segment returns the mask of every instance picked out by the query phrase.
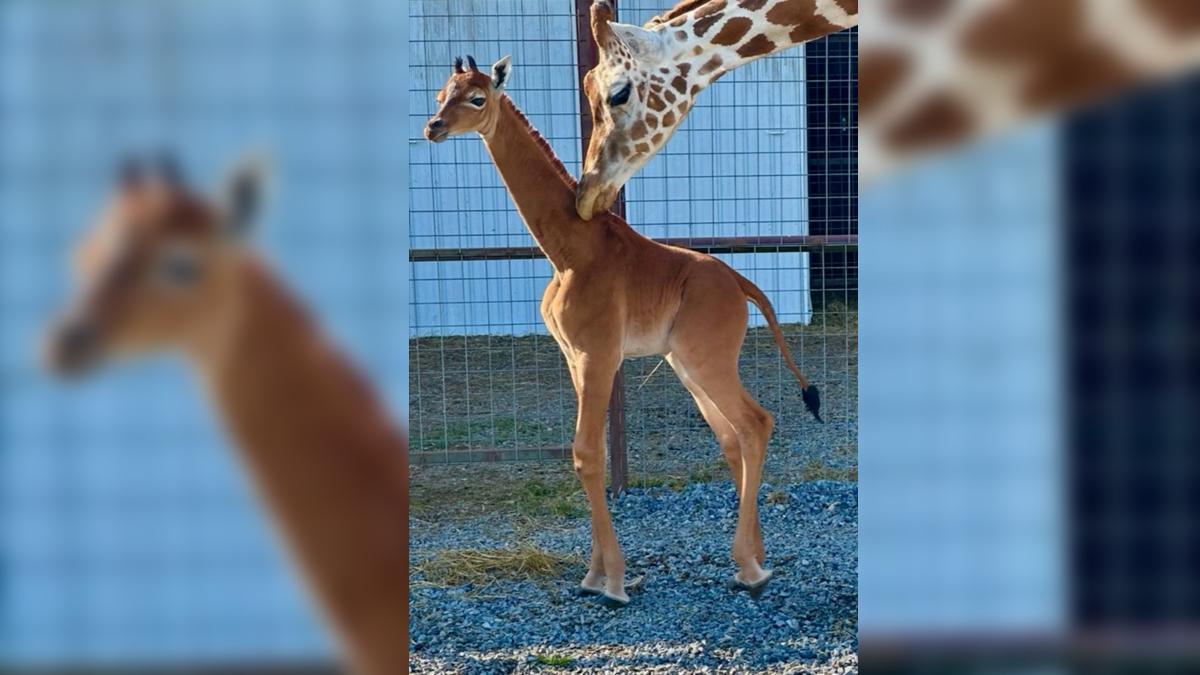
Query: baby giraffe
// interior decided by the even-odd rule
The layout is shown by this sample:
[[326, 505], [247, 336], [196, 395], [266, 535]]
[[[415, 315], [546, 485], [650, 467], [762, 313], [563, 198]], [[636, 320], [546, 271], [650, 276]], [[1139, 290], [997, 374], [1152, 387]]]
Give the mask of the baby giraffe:
[[168, 164], [131, 163], [124, 168], [110, 202], [77, 252], [78, 294], [46, 341], [48, 366], [64, 375], [82, 375], [106, 359], [166, 349], [181, 351], [193, 367], [242, 451], [241, 457], [309, 586], [335, 629], [356, 673], [391, 675], [405, 671], [407, 618], [407, 453], [405, 441], [370, 388], [323, 337], [315, 324], [245, 242], [257, 212], [263, 178], [262, 162], [250, 160], [233, 169], [220, 199], [208, 199], [188, 189]]
[[712, 256], [656, 243], [633, 230], [623, 219], [605, 212], [587, 223], [575, 213], [575, 182], [547, 144], [502, 90], [510, 74], [509, 56], [496, 63], [489, 77], [468, 57], [469, 68], [457, 60], [450, 78], [437, 96], [438, 112], [428, 122], [424, 135], [435, 143], [473, 130], [480, 135], [530, 232], [554, 269], [541, 303], [541, 316], [565, 357], [579, 401], [572, 457], [591, 509], [592, 551], [589, 570], [580, 585], [584, 594], [600, 594], [607, 605], [622, 606], [630, 602], [625, 590], [625, 564], [604, 497], [605, 419], [614, 377], [625, 357], [663, 354], [691, 395], [717, 437], [739, 493], [738, 522], [731, 552], [739, 568], [733, 583], [757, 596], [770, 578], [758, 520], [757, 502], [764, 457], [774, 420], [741, 385], [737, 360], [747, 327], [749, 299], [765, 316], [788, 366], [802, 386], [804, 403], [815, 417], [820, 413], [817, 387], [809, 385], [792, 358], [768, 299], [754, 284]]

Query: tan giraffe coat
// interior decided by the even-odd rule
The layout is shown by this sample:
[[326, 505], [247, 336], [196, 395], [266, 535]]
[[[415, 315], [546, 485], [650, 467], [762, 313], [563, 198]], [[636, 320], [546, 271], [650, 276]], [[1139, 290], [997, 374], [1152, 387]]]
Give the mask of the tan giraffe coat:
[[578, 215], [586, 220], [610, 207], [621, 187], [668, 142], [692, 107], [698, 94], [726, 73], [754, 60], [858, 24], [858, 0], [685, 0], [669, 12], [651, 20], [644, 28], [613, 22], [613, 8], [607, 0], [596, 0], [591, 9], [591, 28], [599, 50], [600, 63], [584, 77], [584, 89], [591, 107], [593, 130], [585, 158], [576, 204]]
[[819, 406], [816, 388], [809, 385], [793, 361], [767, 297], [748, 280], [712, 256], [660, 244], [638, 234], [624, 220], [610, 213], [587, 223], [575, 213], [575, 183], [550, 148], [501, 89], [510, 69], [507, 57], [494, 65], [492, 77], [459, 64], [438, 96], [439, 110], [426, 126], [426, 136], [435, 143], [469, 131], [478, 131], [527, 227], [555, 269], [540, 306], [543, 319], [564, 354], [578, 399], [578, 414], [573, 449], [574, 464], [590, 502], [593, 542], [591, 564], [580, 588], [619, 606], [627, 603], [624, 561], [605, 501], [605, 417], [615, 374], [626, 356], [663, 354], [694, 398], [719, 441], [741, 496], [732, 554], [739, 567], [736, 583], [759, 592], [771, 575], [759, 565], [766, 560], [757, 515], [757, 496], [772, 418], [741, 385], [736, 363], [747, 326], [747, 300], [755, 303], [765, 315], [786, 362], [804, 390], [804, 399], [815, 416]]
[[[407, 652], [407, 451], [405, 438], [389, 419], [385, 408], [355, 370], [323, 337], [317, 326], [253, 253], [237, 242], [245, 218], [227, 214], [172, 182], [141, 177], [128, 180], [77, 253], [81, 284], [76, 298], [47, 341], [48, 364], [61, 373], [81, 375], [108, 358], [168, 349], [182, 352], [198, 375], [240, 451], [240, 457], [293, 558], [358, 673], [386, 675], [405, 672]], [[255, 187], [247, 182], [250, 172], [241, 172], [229, 201], [245, 203]]]

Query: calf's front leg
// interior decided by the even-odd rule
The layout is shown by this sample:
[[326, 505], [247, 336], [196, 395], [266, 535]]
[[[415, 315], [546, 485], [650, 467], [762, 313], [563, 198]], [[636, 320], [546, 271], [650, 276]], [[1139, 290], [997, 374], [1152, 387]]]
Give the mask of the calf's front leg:
[[619, 354], [606, 355], [580, 354], [574, 360], [573, 367], [578, 379], [578, 406], [576, 431], [572, 449], [575, 470], [581, 481], [588, 499], [591, 517], [592, 547], [590, 568], [580, 586], [584, 593], [601, 593], [605, 603], [611, 606], [625, 606], [630, 600], [624, 589], [625, 564], [607, 506], [605, 487], [605, 419], [615, 374], [621, 363]]

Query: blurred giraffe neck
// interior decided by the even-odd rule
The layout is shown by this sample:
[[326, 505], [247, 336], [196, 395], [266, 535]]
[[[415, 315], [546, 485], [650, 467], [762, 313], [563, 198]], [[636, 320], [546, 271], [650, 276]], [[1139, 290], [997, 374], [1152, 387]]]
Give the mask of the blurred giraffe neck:
[[1105, 95], [1115, 94], [1200, 64], [1200, 3], [1195, 0], [983, 0], [896, 0], [875, 5], [864, 20], [864, 31], [871, 39], [863, 44], [860, 62], [860, 177], [865, 184], [934, 150], [961, 145], [1002, 131], [1039, 116], [1066, 113]]
[[406, 566], [407, 450], [403, 437], [390, 421], [387, 411], [360, 375], [324, 338], [303, 309], [257, 260], [247, 259], [234, 282], [240, 299], [228, 318], [222, 346], [192, 356], [262, 498], [324, 613], [338, 632], [358, 672], [380, 675], [402, 672], [406, 660], [407, 599]]

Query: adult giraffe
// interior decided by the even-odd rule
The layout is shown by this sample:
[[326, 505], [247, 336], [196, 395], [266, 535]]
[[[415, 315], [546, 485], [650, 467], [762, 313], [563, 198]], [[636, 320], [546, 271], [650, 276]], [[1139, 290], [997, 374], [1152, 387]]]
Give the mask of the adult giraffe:
[[754, 284], [712, 256], [660, 244], [640, 235], [615, 214], [607, 214], [588, 224], [575, 214], [575, 181], [541, 137], [502, 89], [512, 71], [508, 56], [496, 63], [488, 77], [469, 56], [467, 69], [460, 59], [437, 97], [438, 109], [425, 128], [425, 136], [435, 143], [472, 131], [479, 133], [527, 227], [554, 269], [541, 304], [542, 317], [565, 357], [578, 400], [576, 429], [572, 447], [574, 465], [586, 492], [591, 511], [592, 551], [589, 569], [579, 588], [587, 594], [602, 594], [605, 603], [619, 607], [630, 602], [625, 590], [625, 564], [605, 499], [605, 418], [615, 375], [625, 357], [663, 354], [691, 395], [719, 441], [739, 494], [738, 521], [731, 552], [739, 568], [733, 582], [757, 595], [770, 578], [758, 520], [757, 499], [767, 444], [774, 420], [742, 386], [738, 371], [738, 357], [747, 327], [749, 300], [763, 312], [787, 365], [800, 384], [806, 406], [819, 420], [819, 394], [794, 363], [768, 299]]
[[[879, 0], [869, 4], [862, 23], [859, 94], [860, 106], [859, 148], [860, 180], [865, 184], [936, 150], [961, 145], [1045, 114], [1068, 112], [1091, 100], [1200, 65], [1200, 1], [1184, 0]], [[578, 214], [585, 219], [609, 207], [622, 185], [666, 144], [701, 92], [723, 74], [756, 59], [858, 22], [857, 0], [688, 0], [642, 27], [614, 23], [609, 0], [595, 0], [590, 19], [601, 61], [583, 80], [594, 123], [577, 200]]]
[[584, 77], [583, 87], [590, 103], [593, 125], [576, 200], [577, 215], [586, 220], [610, 207], [622, 186], [664, 146], [691, 109], [698, 94], [724, 74], [757, 59], [858, 24], [858, 0], [685, 0], [665, 14], [654, 18], [643, 28], [614, 22], [613, 5], [607, 0], [596, 0], [591, 8], [590, 24], [599, 52], [599, 64]]
[[51, 332], [46, 346], [48, 365], [57, 373], [81, 376], [107, 358], [170, 349], [182, 352], [192, 366], [242, 450], [241, 456], [310, 588], [336, 632], [355, 671], [369, 675], [396, 675], [407, 668], [407, 445], [375, 395], [353, 368], [329, 345], [311, 319], [244, 242], [258, 209], [264, 170], [259, 161], [244, 161], [231, 172], [224, 195], [216, 202], [189, 191], [170, 168], [131, 164], [124, 170], [114, 196], [76, 254], [80, 292]]

